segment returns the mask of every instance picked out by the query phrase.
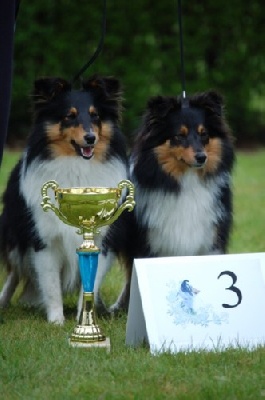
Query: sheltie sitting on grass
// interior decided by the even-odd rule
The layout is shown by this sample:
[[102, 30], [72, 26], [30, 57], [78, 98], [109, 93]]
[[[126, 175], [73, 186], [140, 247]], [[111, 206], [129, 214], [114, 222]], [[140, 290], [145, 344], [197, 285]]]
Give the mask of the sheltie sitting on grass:
[[233, 140], [224, 114], [222, 97], [213, 90], [184, 99], [160, 96], [150, 99], [132, 151], [130, 167], [130, 178], [135, 186], [135, 197], [136, 205], [133, 213], [124, 213], [111, 227], [103, 241], [103, 258], [101, 268], [101, 279], [112, 264], [115, 256], [121, 257], [126, 273], [125, 285], [115, 304], [109, 309], [113, 313], [121, 309], [127, 310], [129, 301], [132, 267], [134, 258], [177, 256], [193, 256], [225, 253], [227, 249], [232, 222], [231, 173], [234, 161]]
[[[46, 312], [48, 321], [62, 325], [64, 320], [63, 305], [63, 293], [73, 290], [80, 285], [76, 249], [81, 243], [81, 237], [76, 233], [76, 229], [65, 224], [52, 212], [44, 213], [41, 204], [41, 189], [43, 184], [50, 180], [56, 180], [60, 187], [99, 186], [116, 187], [121, 180], [127, 178], [128, 169], [125, 142], [119, 127], [121, 115], [121, 90], [119, 82], [116, 78], [95, 76], [83, 83], [81, 90], [74, 90], [68, 82], [60, 78], [44, 78], [36, 81], [33, 93], [34, 117], [32, 130], [22, 157], [11, 173], [3, 199], [3, 210], [0, 220], [0, 251], [7, 268], [8, 275], [0, 296], [0, 306], [7, 306], [20, 280], [25, 280], [25, 288], [21, 301], [30, 305], [43, 306]], [[102, 228], [100, 236], [95, 240], [99, 248], [108, 228]], [[81, 304], [79, 301], [79, 314]]]

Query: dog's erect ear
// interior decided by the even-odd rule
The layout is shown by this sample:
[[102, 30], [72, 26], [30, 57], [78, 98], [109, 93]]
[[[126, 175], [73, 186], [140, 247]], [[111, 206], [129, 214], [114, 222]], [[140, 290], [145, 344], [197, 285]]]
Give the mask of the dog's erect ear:
[[166, 130], [164, 128], [167, 123], [168, 114], [173, 111], [180, 109], [180, 104], [177, 99], [177, 98], [165, 96], [155, 96], [151, 97], [147, 103], [147, 108], [145, 113], [143, 116], [143, 128], [139, 131], [138, 136], [139, 139], [138, 142], [139, 147], [144, 148], [142, 149], [155, 147], [161, 144], [165, 141], [165, 135], [160, 133]]
[[106, 92], [106, 94], [110, 95], [116, 95], [120, 90], [120, 84], [119, 80], [114, 77], [108, 76], [110, 77], [103, 77], [95, 75], [89, 79], [85, 82], [84, 83], [84, 87], [87, 86], [97, 88]]
[[88, 91], [93, 91], [98, 94], [104, 95], [107, 98], [111, 99], [115, 99], [117, 100], [122, 94], [121, 85], [118, 79], [117, 79], [113, 77], [104, 77], [94, 76], [83, 83], [83, 88]]
[[47, 103], [63, 92], [71, 90], [71, 84], [65, 80], [61, 78], [48, 77], [44, 77], [39, 79], [35, 81], [33, 93], [33, 100], [35, 104]]
[[83, 82], [83, 89], [93, 93], [94, 97], [102, 107], [105, 103], [110, 111], [112, 111], [119, 120], [121, 118], [122, 106], [122, 90], [121, 85], [119, 80], [113, 77], [101, 77], [96, 75]]
[[147, 107], [151, 115], [154, 117], [162, 118], [166, 116], [169, 112], [171, 110], [177, 106], [177, 102], [173, 102], [173, 99], [169, 97], [161, 96], [157, 96], [152, 98], [148, 101]]
[[206, 99], [206, 107], [210, 110], [217, 114], [217, 115], [221, 116], [223, 112], [224, 104], [223, 98], [218, 92], [214, 91], [209, 91], [205, 93]]
[[191, 104], [194, 105], [204, 108], [207, 111], [212, 114], [215, 114], [222, 117], [224, 105], [223, 97], [217, 92], [212, 90], [206, 92], [199, 94], [195, 96], [191, 99]]

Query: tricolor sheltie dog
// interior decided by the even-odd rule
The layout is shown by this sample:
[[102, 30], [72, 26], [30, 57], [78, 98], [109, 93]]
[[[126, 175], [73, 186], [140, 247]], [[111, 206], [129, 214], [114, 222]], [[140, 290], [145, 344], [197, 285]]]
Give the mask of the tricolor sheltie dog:
[[[41, 206], [41, 189], [43, 184], [49, 180], [56, 180], [60, 187], [83, 187], [94, 186], [116, 187], [121, 180], [127, 177], [128, 168], [125, 142], [119, 127], [122, 106], [120, 83], [115, 78], [94, 76], [82, 84], [81, 90], [74, 90], [68, 82], [60, 78], [45, 78], [36, 80], [33, 94], [34, 117], [32, 130], [22, 157], [11, 173], [3, 199], [3, 210], [0, 222], [0, 250], [7, 267], [8, 276], [0, 295], [0, 306], [7, 306], [19, 281], [24, 279], [25, 287], [21, 300], [31, 305], [42, 305], [46, 311], [48, 321], [60, 324], [64, 321], [62, 293], [75, 289], [79, 282], [79, 274], [75, 249], [81, 244], [83, 238], [76, 233], [76, 228], [66, 225], [52, 212], [44, 213]], [[102, 239], [108, 228], [101, 228], [101, 234], [95, 241], [100, 248]]]
[[130, 178], [135, 186], [135, 197], [136, 205], [133, 213], [125, 213], [114, 223], [104, 240], [103, 247], [104, 262], [101, 266], [102, 277], [112, 263], [114, 256], [120, 257], [125, 265], [126, 273], [125, 285], [117, 301], [111, 308], [112, 312], [128, 308], [132, 267], [134, 258], [177, 256], [193, 256], [226, 253], [232, 221], [231, 173], [234, 161], [234, 152], [232, 136], [224, 115], [222, 96], [213, 91], [209, 91], [183, 100], [179, 98], [158, 96], [150, 100], [132, 150], [130, 169]]

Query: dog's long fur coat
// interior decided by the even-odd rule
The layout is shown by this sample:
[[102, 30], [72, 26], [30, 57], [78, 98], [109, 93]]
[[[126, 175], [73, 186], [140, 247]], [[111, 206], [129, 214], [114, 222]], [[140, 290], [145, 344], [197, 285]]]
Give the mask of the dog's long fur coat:
[[117, 301], [112, 307], [112, 311], [128, 308], [132, 267], [134, 258], [176, 256], [193, 256], [224, 253], [227, 249], [232, 223], [232, 203], [231, 174], [234, 161], [233, 139], [224, 115], [223, 98], [213, 90], [189, 97], [185, 102], [180, 98], [158, 96], [150, 100], [136, 139], [132, 152], [130, 166], [130, 178], [134, 184], [136, 205], [132, 214], [125, 213], [111, 228], [104, 240], [101, 270], [102, 278], [112, 263], [115, 255], [122, 259], [126, 270], [126, 280], [124, 288]]
[[[64, 322], [63, 304], [62, 297], [64, 292], [70, 291], [79, 286], [79, 274], [75, 249], [82, 243], [82, 237], [76, 234], [76, 228], [66, 225], [52, 212], [44, 213], [41, 206], [41, 186], [49, 180], [56, 180], [60, 187], [97, 186], [116, 187], [121, 180], [127, 177], [128, 169], [125, 142], [119, 127], [121, 112], [121, 90], [119, 82], [115, 78], [95, 76], [83, 83], [81, 90], [74, 90], [68, 82], [60, 78], [44, 78], [36, 81], [33, 93], [34, 119], [31, 133], [22, 157], [12, 172], [3, 197], [3, 210], [0, 221], [0, 248], [2, 257], [6, 264], [8, 275], [0, 296], [0, 306], [7, 306], [19, 281], [25, 280], [25, 289], [21, 299], [25, 303], [44, 306], [48, 321], [60, 324]], [[103, 228], [96, 242], [99, 247], [108, 228]], [[98, 287], [96, 282], [95, 290], [97, 293]], [[81, 304], [79, 301], [79, 313]]]

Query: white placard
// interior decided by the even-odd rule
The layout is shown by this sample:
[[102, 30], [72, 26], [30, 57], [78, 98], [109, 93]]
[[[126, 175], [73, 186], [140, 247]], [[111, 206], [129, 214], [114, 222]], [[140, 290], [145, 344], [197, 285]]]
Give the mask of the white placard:
[[224, 350], [230, 347], [245, 347], [250, 349], [258, 345], [265, 345], [265, 253], [251, 253], [245, 254], [186, 257], [176, 257], [140, 259], [135, 259], [131, 287], [131, 292], [126, 332], [126, 344], [136, 346], [144, 341], [148, 342], [152, 353], [164, 351], [176, 352], [182, 350], [186, 351], [203, 349], [208, 350]]

